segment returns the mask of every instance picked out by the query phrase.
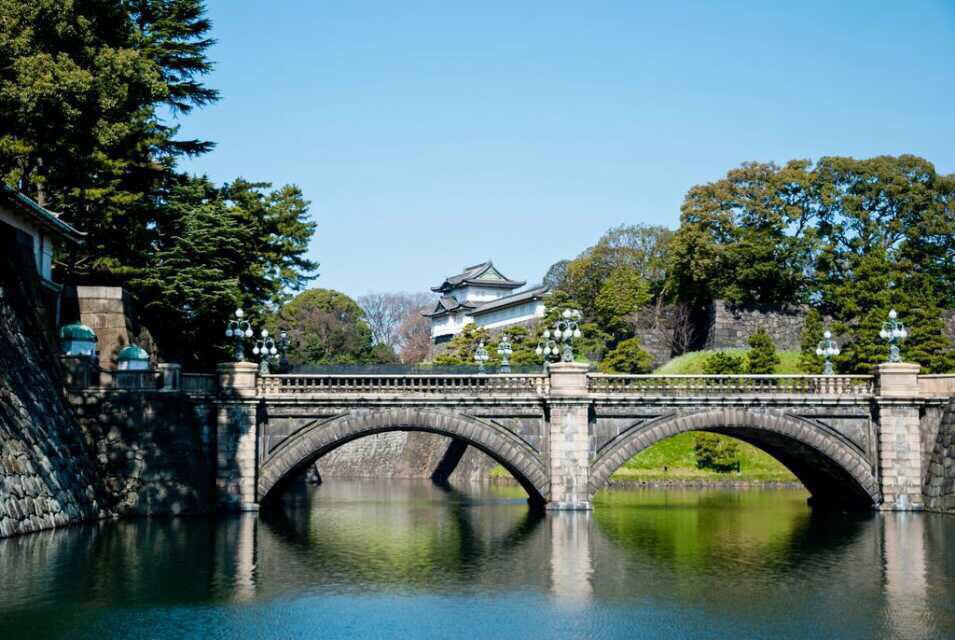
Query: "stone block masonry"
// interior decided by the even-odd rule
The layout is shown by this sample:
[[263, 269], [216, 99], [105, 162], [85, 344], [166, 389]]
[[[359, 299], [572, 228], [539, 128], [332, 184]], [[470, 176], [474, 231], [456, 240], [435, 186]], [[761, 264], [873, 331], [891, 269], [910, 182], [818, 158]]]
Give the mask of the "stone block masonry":
[[63, 395], [58, 363], [53, 352], [53, 341], [46, 324], [37, 314], [39, 295], [31, 255], [23, 256], [14, 247], [0, 246], [0, 322], [0, 537], [37, 531], [108, 515], [108, 501], [98, 481], [91, 453]]
[[181, 394], [147, 390], [89, 390], [69, 395], [90, 450], [94, 453], [96, 473], [107, 494], [112, 510], [118, 515], [150, 516], [207, 513], [214, 508], [215, 440], [215, 409], [211, 402], [195, 401]]
[[137, 323], [132, 295], [120, 287], [90, 286], [80, 286], [65, 290], [62, 316], [65, 322], [78, 321], [90, 327], [97, 334], [100, 366], [105, 369], [115, 368], [117, 355], [121, 349], [129, 344], [139, 332], [140, 328]]

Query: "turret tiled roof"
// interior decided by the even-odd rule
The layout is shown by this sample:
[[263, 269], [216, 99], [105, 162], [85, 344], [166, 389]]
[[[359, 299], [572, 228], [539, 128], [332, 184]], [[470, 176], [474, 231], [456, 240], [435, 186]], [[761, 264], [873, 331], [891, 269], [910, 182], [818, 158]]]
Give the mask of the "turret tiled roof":
[[448, 313], [459, 311], [471, 311], [478, 306], [468, 302], [460, 303], [454, 296], [446, 295], [439, 299], [433, 311], [429, 313], [422, 314], [427, 317], [434, 317], [444, 315]]
[[465, 268], [462, 273], [446, 278], [442, 284], [437, 287], [432, 287], [432, 292], [447, 293], [458, 288], [469, 285], [476, 285], [509, 289], [515, 289], [525, 285], [526, 281], [516, 281], [508, 279], [496, 269], [490, 260], [482, 263]]
[[549, 291], [549, 287], [545, 285], [540, 285], [521, 292], [495, 299], [482, 304], [471, 311], [471, 316], [478, 316], [485, 313], [525, 303], [543, 298]]

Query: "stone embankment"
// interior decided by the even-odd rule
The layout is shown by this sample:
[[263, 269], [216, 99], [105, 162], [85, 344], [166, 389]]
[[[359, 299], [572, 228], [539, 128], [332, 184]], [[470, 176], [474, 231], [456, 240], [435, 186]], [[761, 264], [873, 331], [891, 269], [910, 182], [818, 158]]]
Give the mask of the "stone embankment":
[[59, 367], [51, 344], [49, 332], [37, 307], [38, 295], [37, 282], [24, 279], [20, 274], [33, 271], [18, 269], [25, 259], [13, 250], [0, 254], [0, 537], [32, 532], [108, 515], [108, 501], [98, 481], [94, 462], [79, 426], [73, 419], [58, 377]]
[[[396, 431], [369, 436], [349, 443], [323, 456], [316, 465], [322, 478], [429, 478], [437, 468], [446, 452], [451, 440], [445, 436], [422, 432], [402, 432]], [[469, 447], [449, 479], [453, 483], [463, 484], [487, 481], [490, 471], [497, 465], [493, 460], [474, 447]]]

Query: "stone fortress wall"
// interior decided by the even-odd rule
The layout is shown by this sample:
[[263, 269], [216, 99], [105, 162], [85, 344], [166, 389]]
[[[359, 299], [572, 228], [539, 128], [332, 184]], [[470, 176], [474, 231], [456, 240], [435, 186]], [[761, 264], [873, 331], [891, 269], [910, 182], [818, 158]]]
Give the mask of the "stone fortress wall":
[[[214, 448], [210, 440], [215, 431], [213, 407], [195, 403], [183, 394], [116, 390], [66, 395], [55, 340], [44, 320], [45, 310], [29, 261], [31, 257], [13, 249], [0, 255], [0, 465], [0, 537], [38, 531], [83, 521], [122, 516], [210, 512], [214, 482]], [[114, 310], [122, 310], [122, 297], [112, 297], [113, 303]]]
[[108, 515], [107, 497], [98, 482], [92, 455], [64, 395], [51, 336], [42, 316], [48, 311], [43, 307], [31, 255], [25, 254], [6, 243], [0, 243], [0, 314], [0, 537], [31, 532]]

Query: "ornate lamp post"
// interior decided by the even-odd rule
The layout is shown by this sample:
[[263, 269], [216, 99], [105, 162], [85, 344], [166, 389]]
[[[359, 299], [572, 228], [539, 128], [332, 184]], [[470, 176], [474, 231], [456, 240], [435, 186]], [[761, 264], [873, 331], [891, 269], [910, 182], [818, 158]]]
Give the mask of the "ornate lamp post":
[[260, 335], [260, 339], [256, 341], [255, 345], [253, 349], [253, 353], [260, 356], [259, 375], [266, 375], [270, 373], [269, 366], [269, 361], [277, 358], [278, 351], [275, 340], [271, 337], [266, 329], [262, 329]]
[[278, 338], [276, 341], [276, 345], [279, 355], [279, 373], [287, 373], [289, 369], [287, 357], [287, 353], [290, 343], [288, 333], [285, 329], [280, 329]]
[[510, 366], [509, 359], [513, 351], [512, 346], [507, 336], [505, 334], [501, 340], [497, 349], [497, 353], [501, 358], [500, 373], [510, 373]]
[[250, 322], [243, 319], [245, 314], [243, 310], [240, 308], [234, 312], [234, 318], [228, 321], [225, 333], [226, 337], [235, 339], [234, 357], [236, 362], [244, 362], [244, 354], [243, 343], [246, 338], [251, 338], [253, 334]]
[[559, 347], [556, 341], [551, 338], [549, 330], [545, 330], [543, 334], [541, 342], [539, 342], [535, 350], [536, 354], [544, 358], [545, 364], [552, 356], [556, 359], [559, 355]]
[[883, 323], [880, 333], [880, 337], [887, 341], [890, 347], [889, 362], [896, 363], [902, 361], [899, 346], [901, 342], [905, 340], [908, 334], [906, 329], [903, 323], [897, 320], [897, 312], [893, 308], [889, 313], [889, 320]]
[[824, 358], [824, 375], [833, 375], [834, 372], [831, 358], [840, 354], [840, 350], [837, 344], [831, 338], [831, 331], [825, 330], [823, 339], [818, 344], [816, 350], [816, 355]]
[[484, 374], [485, 371], [485, 362], [489, 359], [489, 355], [485, 346], [483, 340], [481, 340], [476, 350], [475, 355], [475, 361], [477, 361], [479, 366], [479, 371]]
[[[559, 353], [562, 362], [573, 362], [574, 358], [572, 346], [572, 339], [582, 337], [578, 322], [582, 316], [579, 310], [566, 309], [559, 320], [555, 321], [553, 332], [546, 329], [543, 333], [543, 341], [539, 343], [536, 351], [537, 355], [542, 355], [546, 358], [552, 356], [556, 358]], [[562, 348], [558, 345], [563, 342]]]

